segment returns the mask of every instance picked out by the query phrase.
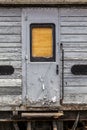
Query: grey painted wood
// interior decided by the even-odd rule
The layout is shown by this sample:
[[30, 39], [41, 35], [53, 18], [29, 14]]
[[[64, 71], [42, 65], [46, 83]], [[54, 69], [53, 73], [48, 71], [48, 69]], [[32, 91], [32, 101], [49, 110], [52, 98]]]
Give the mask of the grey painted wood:
[[27, 24], [25, 24], [25, 21], [27, 23], [27, 19], [26, 21], [27, 18], [25, 10], [23, 8], [22, 13], [22, 79], [23, 83], [22, 92], [22, 99], [24, 103], [27, 98], [26, 94], [27, 92], [27, 85], [26, 72], [26, 67], [27, 59], [26, 46], [25, 44], [26, 38], [25, 34], [26, 35]]
[[[7, 106], [7, 108], [6, 108], [6, 112], [9, 107], [9, 106], [15, 105], [15, 106], [19, 106], [19, 104], [21, 104], [22, 102], [21, 100], [22, 98], [21, 98], [21, 95], [7, 95], [5, 94], [5, 95], [2, 95], [0, 96], [0, 106], [2, 106], [3, 108], [2, 110], [5, 108], [5, 106]], [[12, 108], [12, 107], [11, 107]], [[12, 109], [11, 110], [12, 110]]]
[[87, 76], [85, 75], [73, 75], [71, 72], [71, 67], [76, 64], [87, 64], [87, 30], [87, 11], [86, 7], [85, 9], [67, 8], [69, 9], [61, 9], [60, 12], [61, 30], [60, 28], [61, 42], [63, 43], [64, 51], [64, 103], [87, 103], [87, 96], [86, 98], [87, 90]]
[[14, 86], [14, 88], [12, 87], [13, 88], [10, 87], [9, 89], [9, 85], [8, 87], [4, 87], [2, 88], [1, 86], [0, 91], [0, 95], [21, 95], [21, 90], [22, 92], [21, 87], [16, 87], [16, 90]]
[[8, 16], [9, 17], [5, 16], [0, 16], [0, 22], [20, 22], [21, 20], [21, 16], [10, 16], [12, 17]]
[[70, 42], [68, 41], [75, 42], [79, 41], [78, 42], [80, 41], [81, 42], [86, 42], [87, 40], [87, 36], [83, 34], [84, 35], [79, 35], [75, 34], [77, 35], [71, 35], [73, 34], [69, 35], [71, 34], [67, 35], [62, 35], [61, 38], [61, 42]]
[[16, 26], [18, 27], [21, 26], [21, 22], [0, 22], [0, 26], [6, 27], [11, 26], [9, 27], [13, 26], [11, 27]]
[[[10, 79], [8, 78], [13, 79], [21, 79], [22, 77], [22, 69], [19, 68], [19, 69], [14, 68], [14, 73], [11, 75], [0, 75], [0, 79]], [[14, 66], [13, 65], [13, 67], [14, 67]]]
[[[17, 48], [19, 47], [15, 48], [11, 47], [12, 48], [5, 47], [4, 48], [0, 48], [0, 53], [21, 53], [21, 48]], [[3, 44], [4, 44], [4, 43], [3, 42]]]
[[85, 47], [81, 47], [77, 46], [79, 47], [72, 47], [74, 48], [69, 47], [68, 49], [68, 47], [64, 49], [65, 52], [69, 52], [78, 53], [82, 53], [87, 52], [87, 48]]
[[9, 16], [7, 17], [12, 16], [13, 17], [14, 16], [18, 17], [17, 16], [21, 17], [21, 9], [19, 8], [0, 8], [0, 16], [7, 16], [5, 17]]
[[10, 48], [18, 48], [22, 46], [23, 45], [19, 42], [14, 42], [12, 43], [11, 41], [11, 43], [7, 41], [7, 43], [5, 42], [0, 43], [0, 48], [7, 48], [5, 47]]
[[87, 27], [74, 27], [70, 26], [72, 27], [62, 27], [61, 30], [61, 35], [65, 35], [63, 34], [68, 35], [70, 34], [71, 36], [71, 34], [76, 35], [82, 35], [80, 34], [85, 35], [87, 35]]
[[80, 9], [74, 8], [65, 8], [60, 10], [62, 11], [60, 12], [61, 16], [87, 16], [87, 9], [85, 8], [78, 8]]
[[70, 94], [66, 93], [64, 96], [64, 102], [62, 103], [69, 104], [86, 104], [87, 100], [87, 94], [83, 93], [82, 95], [82, 93], [80, 94], [74, 93]]
[[87, 22], [83, 22], [85, 21], [81, 22], [61, 22], [61, 26], [64, 27], [64, 26], [67, 27], [72, 27], [70, 26], [75, 27], [87, 27]]
[[87, 84], [87, 78], [65, 78], [64, 82], [65, 80], [65, 87], [68, 86], [73, 86], [71, 85], [75, 86], [73, 85], [78, 86], [80, 85], [81, 86], [82, 84], [82, 87]]
[[[16, 103], [15, 101], [19, 101], [18, 95], [21, 95], [22, 93], [22, 60], [21, 62], [22, 58], [21, 53], [22, 52], [21, 47], [22, 49], [21, 38], [21, 9], [17, 8], [0, 8], [0, 65], [12, 65], [14, 68], [14, 73], [12, 75], [8, 75], [4, 76], [5, 75], [0, 75], [0, 105], [5, 103], [9, 105], [13, 103], [13, 104], [17, 104]], [[14, 97], [14, 96], [11, 95], [15, 95], [15, 100]], [[7, 96], [7, 100], [6, 98]]]
[[87, 53], [85, 51], [84, 53], [78, 52], [66, 52], [65, 55], [65, 59], [70, 60], [85, 60], [83, 59], [87, 60]]
[[60, 21], [63, 22], [84, 22], [82, 21], [87, 22], [87, 17], [85, 16], [68, 16], [68, 19], [67, 16], [61, 16]]
[[5, 61], [10, 60], [11, 61], [12, 59], [12, 61], [16, 60], [14, 61], [21, 60], [21, 53], [1, 53], [0, 56], [0, 61], [5, 60]]
[[[58, 36], [58, 31], [56, 28], [56, 37], [55, 41], [56, 45], [56, 62], [31, 62], [30, 59], [30, 33], [29, 28], [31, 23], [53, 23], [57, 26], [55, 27], [58, 28], [58, 10], [54, 8], [35, 8], [31, 8], [29, 9], [25, 9], [23, 12], [23, 35], [23, 50], [24, 48], [23, 57], [24, 67], [26, 72], [26, 76], [24, 80], [24, 89], [27, 89], [23, 92], [26, 92], [25, 98], [27, 98], [27, 104], [33, 106], [31, 105], [38, 106], [45, 106], [45, 104], [47, 105], [54, 106], [58, 106], [60, 101], [60, 85], [59, 73], [57, 76], [56, 71], [56, 67], [57, 63], [59, 66], [58, 48], [59, 50], [58, 43], [58, 39], [57, 34]], [[26, 60], [24, 62], [24, 60], [26, 56]], [[26, 81], [26, 85], [25, 83]]]
[[1, 34], [6, 35], [6, 34], [9, 35], [15, 35], [13, 34], [17, 35], [21, 35], [21, 27], [19, 27], [13, 26], [15, 27], [11, 26], [13, 27], [8, 26], [4, 27], [0, 26], [0, 35], [3, 35]]
[[6, 43], [11, 42], [21, 42], [21, 38], [20, 35], [0, 35], [0, 42], [8, 42]]
[[15, 68], [17, 69], [21, 69], [22, 65], [21, 61], [14, 61], [8, 60], [10, 61], [2, 61], [4, 60], [0, 61], [0, 65], [11, 65]]
[[21, 79], [0, 79], [0, 87], [9, 87], [7, 86], [12, 87], [16, 87], [17, 85], [17, 87], [20, 86], [21, 86]]
[[86, 65], [87, 64], [87, 60], [86, 59], [83, 63], [82, 60], [80, 60], [76, 62], [75, 61], [71, 61], [65, 62], [64, 67], [65, 69], [69, 69], [74, 65], [79, 65], [77, 64], [82, 65], [80, 64]]

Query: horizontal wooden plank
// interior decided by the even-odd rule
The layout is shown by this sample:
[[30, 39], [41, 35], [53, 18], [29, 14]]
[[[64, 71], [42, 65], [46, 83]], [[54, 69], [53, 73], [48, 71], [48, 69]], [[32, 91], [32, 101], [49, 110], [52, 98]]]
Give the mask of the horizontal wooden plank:
[[13, 0], [15, 1], [7, 0], [0, 0], [0, 3], [3, 7], [4, 5], [4, 4], [8, 6], [9, 4], [9, 6], [12, 5], [12, 6], [15, 5], [21, 5], [19, 6], [24, 5], [26, 5], [26, 7], [30, 7], [27, 5], [33, 5], [34, 8], [34, 5], [49, 5], [47, 6], [51, 5], [55, 5], [56, 8], [58, 4], [59, 5], [61, 5], [58, 7], [62, 7], [62, 5], [70, 5], [66, 7], [71, 7], [69, 8], [73, 7], [74, 9], [73, 4], [76, 8], [76, 5], [78, 5], [77, 8], [80, 7], [85, 7], [83, 8], [87, 7], [85, 5], [87, 4], [87, 0], [80, 0], [82, 1], [76, 0], [54, 0], [56, 1], [52, 0], [43, 0], [45, 1], [39, 0], [31, 0], [33, 1], [29, 0]]
[[21, 48], [10, 48], [6, 47], [8, 48], [0, 48], [0, 53], [21, 53], [22, 49], [21, 51]]
[[11, 61], [17, 60], [15, 61], [20, 60], [21, 60], [21, 53], [1, 53], [0, 56], [0, 62], [1, 60], [3, 61], [5, 61], [3, 60], [8, 61], [6, 60]]
[[12, 47], [17, 48], [22, 47], [22, 44], [20, 42], [16, 43], [17, 42], [10, 43], [7, 41], [6, 43], [4, 42], [1, 43], [0, 41], [0, 48], [14, 48]]
[[21, 26], [21, 22], [0, 22], [0, 26], [3, 27], [1, 26], [6, 27], [10, 26], [11, 27], [16, 27], [14, 26], [19, 27]]
[[70, 104], [68, 103], [74, 104], [72, 103], [77, 104], [85, 104], [83, 103], [87, 104], [87, 93], [85, 94], [86, 93], [82, 94], [83, 93], [79, 94], [74, 93], [70, 94], [66, 93], [65, 92], [64, 97], [63, 103]]
[[14, 69], [14, 73], [11, 75], [0, 75], [0, 79], [17, 79], [17, 78], [21, 79], [22, 77], [22, 63], [21, 62], [23, 61], [0, 61], [0, 65], [4, 66], [5, 65], [12, 65]]
[[61, 35], [61, 42], [78, 42], [76, 41], [80, 42], [78, 41], [82, 42], [86, 42], [87, 40], [87, 35]]
[[76, 75], [72, 74], [71, 69], [73, 65], [72, 65], [67, 68], [64, 67], [64, 75], [66, 76], [67, 75], [69, 77], [73, 77], [71, 78], [77, 77], [79, 77], [77, 76], [81, 77], [85, 76], [87, 79], [87, 76], [85, 75]]
[[0, 16], [0, 22], [21, 22], [21, 17], [19, 16], [5, 16], [7, 17], [3, 16]]
[[87, 22], [62, 22], [60, 23], [61, 27], [87, 27]]
[[21, 79], [0, 79], [0, 87], [9, 87], [7, 86], [12, 87], [20, 87], [21, 85]]
[[0, 79], [22, 79], [22, 68], [18, 69], [14, 68], [14, 73], [11, 75], [0, 75]]
[[63, 22], [87, 22], [87, 16], [77, 16], [79, 17], [75, 16], [62, 16], [64, 17], [60, 17], [60, 21]]
[[[78, 61], [75, 60], [71, 61], [65, 61], [64, 64], [64, 76], [67, 77], [65, 76], [70, 77], [75, 78], [73, 77], [77, 78], [75, 77], [82, 77], [80, 78], [85, 77], [87, 78], [87, 76], [85, 75], [76, 75], [72, 74], [71, 70], [72, 66], [77, 65], [87, 65], [87, 60], [84, 60], [84, 62], [82, 61]], [[71, 62], [71, 63], [70, 64], [70, 62]], [[62, 69], [62, 68], [61, 67], [61, 69]]]
[[[87, 79], [87, 75], [75, 75], [71, 73], [64, 72], [64, 79], [66, 79], [67, 77], [67, 80], [68, 78], [67, 83], [69, 79], [72, 79], [70, 78], [75, 79], [81, 79], [81, 77], [84, 81], [84, 78]], [[82, 85], [79, 85], [79, 87], [82, 86]], [[87, 85], [84, 85], [86, 88]], [[72, 84], [70, 87], [73, 86]], [[15, 76], [14, 78], [16, 78]], [[19, 76], [18, 78], [20, 78]], [[74, 84], [74, 86], [75, 86], [75, 85]], [[67, 85], [67, 87], [68, 87], [68, 86]]]
[[22, 61], [12, 61], [8, 60], [10, 61], [0, 61], [0, 65], [11, 65], [16, 69], [22, 68]]
[[21, 9], [19, 8], [0, 8], [0, 16], [19, 16], [20, 18], [21, 14]]
[[7, 86], [12, 87], [21, 87], [21, 79], [0, 79], [0, 87], [4, 88], [2, 87], [9, 87]]
[[20, 95], [1, 95], [0, 98], [0, 106], [8, 106], [8, 107], [12, 105], [16, 105], [16, 106], [21, 104], [22, 102], [22, 96]]
[[0, 89], [0, 95], [21, 95], [22, 91], [23, 90], [19, 87], [13, 87], [15, 88], [8, 87], [8, 88], [6, 87], [2, 88], [1, 86]]
[[64, 77], [69, 79], [70, 78], [74, 78], [72, 79], [77, 78], [87, 78], [87, 75], [76, 75], [72, 74], [71, 69], [65, 69], [64, 67]]
[[75, 42], [77, 41], [73, 42], [70, 42], [72, 41], [66, 42], [64, 40], [63, 44], [62, 42], [64, 50], [66, 48], [81, 48], [79, 47], [84, 48], [86, 48], [87, 46], [87, 41], [81, 42], [83, 41]]
[[61, 35], [64, 34], [62, 35], [66, 34], [64, 35], [69, 34], [69, 35], [72, 34], [76, 35], [75, 34], [77, 35], [79, 34], [82, 35], [80, 34], [85, 35], [87, 34], [87, 27], [61, 27], [61, 31], [60, 29], [61, 33], [60, 31]]
[[64, 88], [64, 92], [68, 94], [73, 93], [79, 94], [80, 93], [86, 93], [87, 95], [87, 87], [82, 87], [84, 86], [80, 87], [76, 87], [72, 86], [74, 87], [66, 87]]
[[0, 35], [6, 34], [5, 35], [7, 34], [8, 35], [15, 35], [13, 34], [20, 35], [21, 33], [21, 28], [19, 27], [0, 27]]
[[68, 9], [64, 8], [60, 10], [60, 15], [63, 16], [87, 16], [87, 9], [83, 8], [84, 9], [80, 8], [79, 9], [75, 8], [71, 9], [73, 8], [66, 8]]
[[80, 53], [82, 52], [75, 52], [77, 53], [71, 52], [67, 52], [65, 53], [64, 54], [64, 59], [67, 60], [72, 60], [70, 59], [77, 60], [82, 60], [80, 59], [85, 60], [83, 59], [87, 60], [87, 53], [86, 52], [82, 53], [84, 52]]
[[64, 85], [65, 87], [70, 86], [80, 86], [78, 85], [83, 86], [87, 86], [87, 78], [82, 77], [84, 78], [70, 78], [66, 77], [68, 78], [64, 78]]
[[87, 61], [85, 61], [83, 62], [82, 60], [80, 61], [75, 62], [77, 61], [65, 61], [64, 63], [64, 67], [68, 69], [72, 68], [71, 67], [71, 66], [76, 65], [81, 65], [79, 64], [87, 65]]
[[[72, 74], [71, 70], [72, 66], [68, 67], [70, 68], [65, 68], [64, 66], [64, 74], [65, 76], [68, 75], [67, 77], [71, 76], [73, 79], [75, 75], [73, 74]], [[82, 78], [84, 75], [81, 75]], [[78, 75], [77, 74], [77, 76], [78, 76]], [[80, 75], [79, 74], [79, 76], [80, 76]], [[86, 76], [86, 75], [85, 74], [85, 76]]]
[[[70, 79], [70, 82], [72, 78], [73, 79], [72, 82], [75, 81], [76, 83], [76, 80], [83, 80], [81, 81], [85, 80], [84, 81], [87, 79], [87, 75], [77, 75], [71, 74], [74, 76], [72, 77], [68, 77], [70, 76], [68, 75], [72, 73], [65, 73], [64, 74], [64, 79], [65, 81], [69, 81]], [[65, 75], [67, 74], [68, 76]], [[66, 83], [66, 85], [67, 85], [67, 84]]]
[[78, 53], [82, 52], [81, 53], [87, 52], [87, 48], [85, 47], [81, 47], [77, 46], [79, 47], [75, 47], [71, 48], [73, 47], [69, 48], [71, 47], [67, 48], [69, 47], [64, 48], [64, 52], [66, 53], [70, 52], [74, 53], [78, 52]]
[[38, 112], [34, 113], [36, 112], [32, 113], [26, 112], [28, 113], [23, 112], [25, 113], [21, 113], [21, 116], [27, 118], [38, 118], [36, 117], [40, 118], [42, 117], [45, 118], [49, 117], [48, 118], [50, 117], [51, 119], [52, 117], [57, 118], [61, 116], [63, 116], [63, 112], [57, 112], [43, 113], [44, 112], [36, 113]]
[[4, 42], [8, 42], [6, 43], [11, 42], [21, 42], [21, 38], [20, 35], [0, 35], [0, 41], [1, 43]]

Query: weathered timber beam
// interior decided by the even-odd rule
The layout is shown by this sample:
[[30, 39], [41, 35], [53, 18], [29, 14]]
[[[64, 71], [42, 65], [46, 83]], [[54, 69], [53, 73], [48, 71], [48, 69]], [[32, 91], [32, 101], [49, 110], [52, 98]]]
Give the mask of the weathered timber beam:
[[43, 0], [45, 1], [41, 0], [0, 0], [0, 4], [86, 4], [87, 2], [87, 0]]
[[55, 113], [22, 113], [21, 116], [24, 117], [30, 118], [34, 118], [39, 117], [37, 118], [42, 117], [50, 117], [48, 118], [52, 117], [57, 118], [61, 116], [63, 116], [63, 112], [59, 112]]

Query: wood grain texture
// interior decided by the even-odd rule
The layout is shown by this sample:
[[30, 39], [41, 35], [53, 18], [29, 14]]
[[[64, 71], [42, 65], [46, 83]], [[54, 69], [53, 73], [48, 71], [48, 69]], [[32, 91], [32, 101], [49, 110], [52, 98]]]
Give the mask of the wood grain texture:
[[[12, 105], [16, 105], [16, 106], [20, 104], [21, 104], [21, 99], [22, 99], [21, 95], [1, 95], [0, 98], [0, 106], [5, 106], [3, 107], [7, 106], [8, 107]], [[6, 108], [6, 110], [7, 110], [7, 109]]]
[[0, 95], [2, 95], [2, 99], [3, 100], [0, 100], [1, 104], [2, 103], [4, 98], [4, 102], [8, 102], [14, 99], [10, 99], [9, 96], [8, 96], [7, 100], [4, 96], [3, 98], [3, 94], [4, 95], [21, 95], [22, 89], [22, 64], [21, 51], [22, 53], [21, 46], [22, 48], [21, 39], [21, 9], [16, 8], [0, 8], [0, 65], [12, 65], [14, 69], [14, 73], [11, 75], [0, 75]]
[[43, 0], [45, 1], [41, 0], [0, 0], [0, 4], [10, 4], [14, 5], [19, 4], [21, 5], [26, 4], [34, 4], [32, 5], [37, 4], [86, 4], [87, 2], [87, 0], [54, 0], [56, 1], [52, 0]]
[[60, 14], [60, 39], [63, 44], [64, 50], [64, 103], [86, 103], [87, 97], [86, 98], [87, 90], [87, 76], [85, 75], [76, 75], [72, 74], [71, 69], [73, 65], [79, 64], [83, 64], [87, 65], [87, 38], [86, 40], [87, 34], [87, 15], [87, 9], [83, 9], [70, 8], [66, 9], [61, 9]]
[[7, 26], [5, 27], [6, 26], [2, 27], [4, 26], [0, 26], [0, 35], [3, 35], [1, 34], [6, 35], [6, 34], [9, 35], [21, 35], [21, 27], [12, 26], [14, 27]]
[[83, 93], [84, 94], [80, 93], [82, 94], [72, 93], [73, 94], [69, 93], [71, 94], [66, 93], [64, 96], [64, 102], [62, 103], [67, 104], [72, 104], [70, 103], [74, 104], [78, 104], [76, 105], [81, 104], [86, 104], [87, 100], [87, 94]]

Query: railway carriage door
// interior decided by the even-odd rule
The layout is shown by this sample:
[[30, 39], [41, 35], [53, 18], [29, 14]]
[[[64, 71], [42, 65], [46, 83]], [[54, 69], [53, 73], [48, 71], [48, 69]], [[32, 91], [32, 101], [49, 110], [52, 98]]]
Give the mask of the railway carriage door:
[[25, 82], [26, 82], [25, 88], [25, 92], [24, 96], [26, 96], [27, 100], [27, 102], [29, 105], [40, 106], [44, 105], [57, 106], [59, 105], [59, 100], [60, 95], [59, 94], [60, 90], [59, 81], [59, 64], [58, 37], [58, 10], [53, 8], [38, 8], [40, 9], [35, 8], [32, 8], [28, 9], [24, 9], [23, 12], [23, 39], [25, 50], [24, 54], [25, 58], [25, 68], [26, 72], [25, 76], [26, 78]]

